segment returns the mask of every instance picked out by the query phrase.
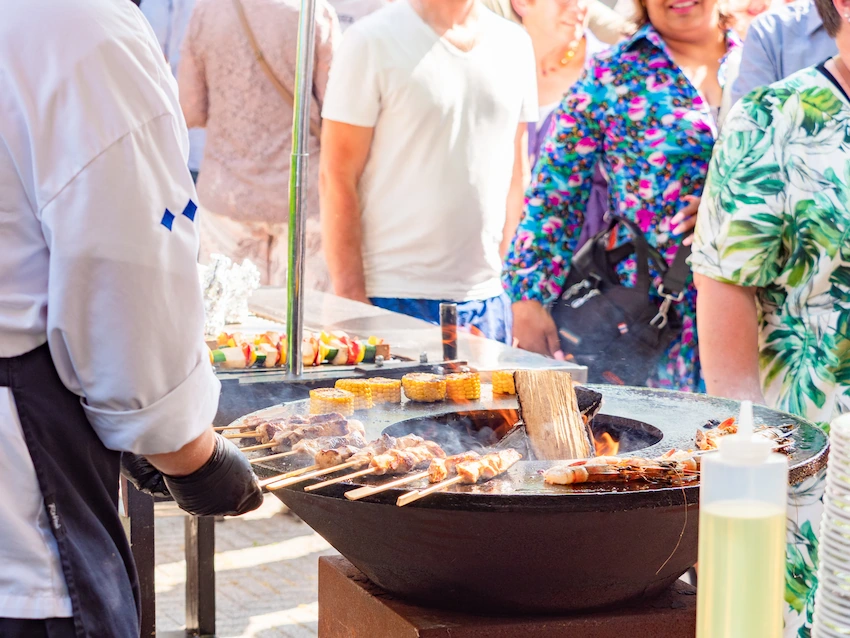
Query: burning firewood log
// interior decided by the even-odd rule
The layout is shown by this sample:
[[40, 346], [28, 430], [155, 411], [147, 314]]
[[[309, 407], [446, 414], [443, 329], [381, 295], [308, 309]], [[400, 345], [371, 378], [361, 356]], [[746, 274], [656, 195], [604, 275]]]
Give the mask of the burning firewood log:
[[514, 374], [520, 416], [525, 426], [532, 450], [536, 458], [543, 460], [563, 460], [587, 458], [594, 455], [593, 437], [588, 420], [584, 419], [579, 409], [575, 387], [571, 376], [568, 372], [555, 370], [518, 370]]

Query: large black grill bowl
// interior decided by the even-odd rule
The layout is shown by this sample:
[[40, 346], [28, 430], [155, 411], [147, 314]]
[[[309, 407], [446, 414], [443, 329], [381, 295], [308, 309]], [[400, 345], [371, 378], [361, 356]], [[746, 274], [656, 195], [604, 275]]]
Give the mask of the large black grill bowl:
[[[694, 564], [697, 558], [698, 486], [678, 487], [603, 484], [563, 487], [545, 485], [540, 473], [554, 462], [521, 461], [501, 477], [477, 486], [456, 486], [401, 508], [394, 503], [404, 488], [352, 503], [342, 496], [355, 485], [380, 483], [387, 478], [337, 484], [314, 492], [303, 492], [303, 484], [274, 492], [285, 504], [376, 584], [396, 595], [420, 604], [485, 613], [558, 613], [604, 607], [660, 592]], [[709, 419], [723, 419], [738, 412], [738, 403], [699, 395], [607, 386], [595, 388], [605, 394], [599, 420], [623, 428], [643, 428], [644, 448], [627, 454], [654, 458], [671, 447], [692, 448], [694, 431]], [[426, 416], [443, 423], [466, 419], [470, 412], [510, 408], [512, 403], [487, 398], [456, 415], [457, 405], [425, 408], [408, 406], [388, 411], [373, 410], [363, 415], [370, 438], [388, 430], [428, 428]], [[756, 421], [770, 425], [795, 424], [796, 450], [792, 456], [790, 480], [796, 483], [825, 466], [827, 438], [818, 428], [791, 415], [756, 407]], [[286, 468], [272, 463], [257, 468], [266, 477]], [[304, 410], [306, 403], [288, 404], [286, 410]]]

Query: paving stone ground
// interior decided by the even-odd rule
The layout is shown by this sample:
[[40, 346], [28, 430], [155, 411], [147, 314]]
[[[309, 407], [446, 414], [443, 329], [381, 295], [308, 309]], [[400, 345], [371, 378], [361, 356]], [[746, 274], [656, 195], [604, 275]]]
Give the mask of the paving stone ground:
[[[240, 518], [224, 520], [216, 523], [216, 621], [218, 638], [314, 638], [317, 634], [317, 561], [319, 556], [333, 554], [334, 550], [305, 524], [295, 517], [285, 513], [283, 505], [273, 496], [267, 495], [264, 505], [258, 510]], [[185, 576], [184, 547], [184, 516], [172, 503], [156, 504], [156, 551], [157, 631], [174, 631], [184, 627], [184, 598]]]

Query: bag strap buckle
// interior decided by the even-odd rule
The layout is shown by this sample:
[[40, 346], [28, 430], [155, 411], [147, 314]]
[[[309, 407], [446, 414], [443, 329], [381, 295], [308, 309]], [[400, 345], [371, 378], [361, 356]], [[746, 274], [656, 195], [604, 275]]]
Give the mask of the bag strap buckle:
[[673, 303], [677, 303], [683, 300], [684, 296], [684, 290], [675, 295], [667, 292], [662, 283], [657, 289], [658, 293], [664, 298], [655, 317], [650, 321], [650, 325], [660, 330], [664, 329], [668, 322], [668, 315], [670, 307]]

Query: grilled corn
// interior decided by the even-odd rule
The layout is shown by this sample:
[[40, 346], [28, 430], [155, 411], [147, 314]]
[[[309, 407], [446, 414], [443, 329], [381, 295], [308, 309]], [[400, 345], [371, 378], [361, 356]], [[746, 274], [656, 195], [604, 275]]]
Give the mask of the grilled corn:
[[494, 394], [500, 394], [515, 395], [516, 391], [513, 374], [515, 372], [511, 370], [499, 370], [492, 372], [492, 388]]
[[310, 414], [325, 414], [334, 412], [338, 412], [346, 416], [352, 416], [354, 409], [355, 395], [348, 391], [335, 388], [318, 388], [310, 391]]
[[424, 402], [435, 402], [444, 400], [446, 397], [446, 382], [445, 378], [439, 375], [424, 373], [411, 373], [403, 376], [402, 381], [405, 396], [411, 401]]
[[397, 404], [401, 402], [401, 381], [397, 379], [392, 379], [380, 377], [365, 379], [370, 388], [373, 404], [393, 403]]
[[453, 373], [446, 376], [446, 390], [448, 398], [453, 401], [463, 401], [476, 400], [480, 399], [480, 375], [476, 372], [463, 372], [461, 373]]
[[369, 409], [373, 407], [372, 391], [367, 381], [362, 379], [338, 379], [335, 384], [336, 388], [350, 392], [355, 396], [354, 401], [354, 410]]

